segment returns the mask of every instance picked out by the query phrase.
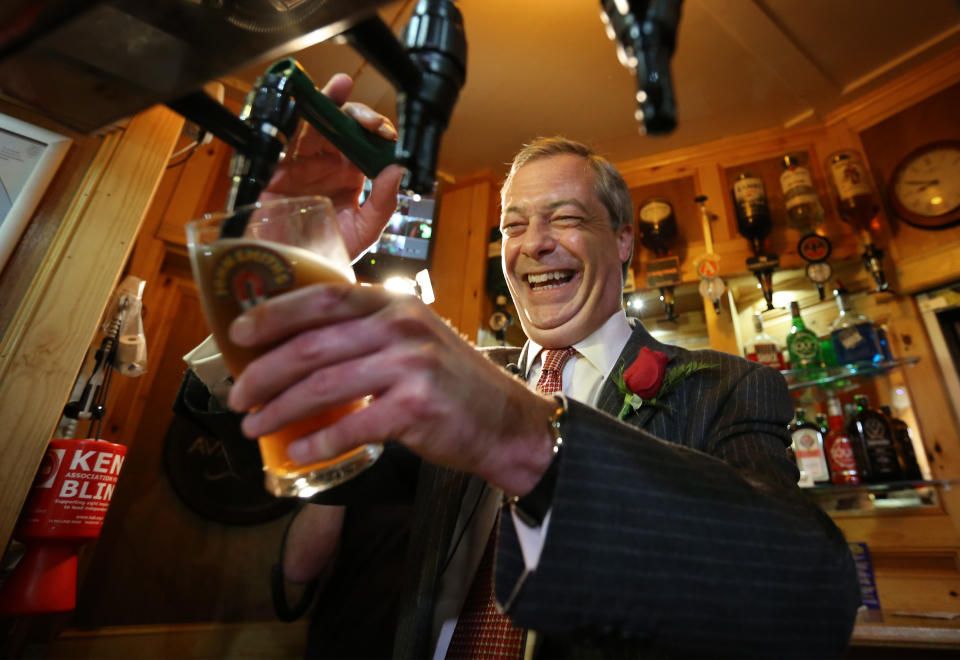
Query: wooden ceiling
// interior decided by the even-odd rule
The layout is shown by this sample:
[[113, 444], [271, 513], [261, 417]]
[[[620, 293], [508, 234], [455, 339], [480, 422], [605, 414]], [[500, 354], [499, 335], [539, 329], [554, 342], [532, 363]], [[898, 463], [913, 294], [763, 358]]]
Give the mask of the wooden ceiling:
[[[752, 131], [821, 120], [827, 113], [960, 43], [960, 4], [955, 0], [685, 0], [673, 65], [679, 111], [679, 128], [668, 137], [640, 136], [634, 117], [634, 81], [620, 63], [599, 19], [599, 3], [595, 0], [460, 0], [468, 42], [467, 80], [443, 140], [439, 168], [455, 178], [488, 168], [499, 174], [521, 144], [539, 135], [560, 134], [587, 142], [616, 162]], [[396, 116], [395, 93], [386, 81], [347, 46], [327, 41], [294, 54], [319, 84], [339, 70], [353, 75], [357, 83], [354, 97], [392, 118]], [[379, 14], [399, 33], [416, 2], [409, 0], [384, 5]], [[240, 80], [250, 84], [266, 67], [263, 62], [236, 74]]]

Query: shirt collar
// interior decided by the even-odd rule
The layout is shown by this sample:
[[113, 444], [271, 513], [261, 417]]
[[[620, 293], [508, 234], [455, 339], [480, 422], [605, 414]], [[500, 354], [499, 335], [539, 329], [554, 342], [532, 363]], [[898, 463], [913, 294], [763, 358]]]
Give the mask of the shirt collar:
[[[609, 375], [632, 333], [625, 311], [619, 308], [603, 325], [581, 341], [573, 344], [580, 357], [585, 359], [602, 374]], [[529, 339], [528, 356], [525, 377], [529, 378], [532, 367], [537, 362], [543, 347]]]

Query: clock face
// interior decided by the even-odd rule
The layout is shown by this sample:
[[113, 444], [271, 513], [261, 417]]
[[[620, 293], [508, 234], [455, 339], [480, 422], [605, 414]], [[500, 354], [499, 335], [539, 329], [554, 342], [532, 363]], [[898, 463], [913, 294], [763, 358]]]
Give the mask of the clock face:
[[891, 183], [892, 200], [899, 214], [908, 222], [925, 226], [937, 226], [936, 218], [954, 220], [953, 216], [960, 210], [960, 142], [942, 142], [932, 144], [914, 152], [902, 161], [894, 173]]

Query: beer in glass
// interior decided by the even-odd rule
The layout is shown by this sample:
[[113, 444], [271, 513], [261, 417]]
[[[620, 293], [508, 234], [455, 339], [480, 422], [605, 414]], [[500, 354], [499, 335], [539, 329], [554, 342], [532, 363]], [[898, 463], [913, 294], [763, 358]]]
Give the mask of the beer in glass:
[[[328, 199], [320, 197], [298, 197], [253, 204], [228, 212], [210, 214], [187, 224], [188, 245], [192, 268], [206, 319], [230, 372], [237, 377], [250, 362], [273, 347], [240, 347], [229, 341], [228, 330], [231, 322], [240, 314], [266, 299], [311, 284], [326, 282], [355, 282], [350, 261], [336, 222], [335, 212]], [[265, 475], [265, 488], [274, 495], [307, 497], [348, 480], [372, 464], [382, 452], [382, 444], [368, 444], [328, 461], [299, 464], [288, 457], [286, 448], [293, 441], [331, 424], [366, 403], [362, 399], [295, 423], [274, 433], [258, 438]], [[232, 231], [221, 232], [225, 223], [230, 224]], [[238, 226], [244, 229], [239, 237], [222, 237], [239, 234]]]

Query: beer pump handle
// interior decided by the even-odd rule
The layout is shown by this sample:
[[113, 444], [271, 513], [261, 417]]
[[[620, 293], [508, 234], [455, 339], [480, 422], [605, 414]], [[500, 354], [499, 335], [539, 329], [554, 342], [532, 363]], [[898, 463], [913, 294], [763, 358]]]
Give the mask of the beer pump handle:
[[[296, 60], [288, 57], [270, 66], [258, 79], [246, 98], [239, 116], [234, 116], [226, 107], [199, 91], [170, 103], [170, 107], [192, 121], [209, 130], [235, 149], [230, 168], [231, 187], [227, 203], [228, 211], [255, 202], [268, 184], [303, 118], [316, 128], [367, 176], [373, 177], [395, 160], [395, 143], [371, 133], [346, 114], [321, 92]], [[236, 214], [223, 224], [221, 231], [223, 237], [238, 237], [243, 235], [247, 220], [242, 214]]]
[[[298, 62], [292, 58], [285, 58], [268, 68], [248, 98], [248, 105], [265, 104], [276, 114], [278, 100], [285, 95], [291, 95], [295, 102], [292, 110], [319, 131], [368, 177], [373, 178], [388, 165], [394, 162], [395, 141], [383, 138], [367, 130], [345, 113], [316, 87], [313, 81]], [[246, 106], [241, 117], [254, 112], [252, 106], [248, 114]]]
[[[168, 103], [170, 107], [236, 149], [230, 172], [233, 182], [227, 206], [229, 210], [255, 202], [270, 180], [302, 117], [312, 124], [366, 174], [373, 177], [393, 161], [403, 165], [407, 171], [400, 186], [417, 194], [433, 194], [440, 141], [466, 76], [466, 44], [462, 16], [451, 0], [418, 0], [400, 43], [379, 17], [373, 16], [344, 31], [343, 37], [398, 89], [399, 140], [395, 143], [369, 133], [326, 98], [294, 59], [284, 59], [268, 68], [248, 96], [239, 118], [223, 106], [199, 91]], [[248, 218], [236, 213], [221, 228], [221, 237], [242, 237]]]

